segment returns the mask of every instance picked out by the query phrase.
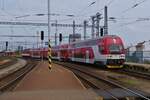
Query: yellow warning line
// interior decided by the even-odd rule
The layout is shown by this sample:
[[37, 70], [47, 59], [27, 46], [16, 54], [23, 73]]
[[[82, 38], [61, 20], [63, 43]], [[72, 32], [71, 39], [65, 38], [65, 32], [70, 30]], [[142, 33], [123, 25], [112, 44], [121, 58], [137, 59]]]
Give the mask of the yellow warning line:
[[108, 68], [123, 68], [123, 66], [121, 64], [120, 66], [118, 65], [119, 66], [107, 65]]

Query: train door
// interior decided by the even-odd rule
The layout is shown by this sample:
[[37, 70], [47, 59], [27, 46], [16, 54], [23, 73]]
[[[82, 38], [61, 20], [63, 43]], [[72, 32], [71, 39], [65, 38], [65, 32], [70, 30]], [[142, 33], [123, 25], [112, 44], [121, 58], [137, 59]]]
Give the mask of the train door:
[[86, 63], [89, 63], [90, 59], [89, 58], [89, 52], [90, 51], [86, 50]]

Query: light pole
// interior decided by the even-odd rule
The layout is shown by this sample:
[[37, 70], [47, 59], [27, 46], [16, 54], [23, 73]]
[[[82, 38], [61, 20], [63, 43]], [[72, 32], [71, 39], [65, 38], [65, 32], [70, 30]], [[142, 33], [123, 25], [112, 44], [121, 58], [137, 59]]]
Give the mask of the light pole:
[[51, 71], [52, 64], [51, 66], [52, 63], [51, 58], [51, 50], [50, 37], [51, 28], [50, 19], [50, 0], [48, 0], [48, 67]]
[[48, 0], [48, 39], [50, 42], [50, 33], [51, 29], [50, 24], [50, 0]]

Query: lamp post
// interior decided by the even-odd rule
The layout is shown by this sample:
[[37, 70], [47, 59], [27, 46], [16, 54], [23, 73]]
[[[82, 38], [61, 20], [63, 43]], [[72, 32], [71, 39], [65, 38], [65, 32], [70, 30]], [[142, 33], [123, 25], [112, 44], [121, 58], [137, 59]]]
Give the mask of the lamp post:
[[50, 0], [48, 0], [48, 68], [51, 70], [52, 65], [50, 64], [52, 63], [51, 60], [51, 50], [50, 37], [51, 26], [50, 21]]
[[48, 40], [50, 40], [50, 27], [51, 29], [50, 24], [50, 0], [48, 0]]

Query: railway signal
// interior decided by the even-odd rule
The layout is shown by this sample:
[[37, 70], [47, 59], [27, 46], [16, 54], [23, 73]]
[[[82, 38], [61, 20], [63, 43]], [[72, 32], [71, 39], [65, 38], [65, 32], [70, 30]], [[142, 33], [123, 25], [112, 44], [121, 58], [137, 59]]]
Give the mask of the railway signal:
[[103, 28], [101, 28], [100, 31], [101, 36], [103, 36], [104, 32], [103, 34]]
[[[44, 35], [44, 31], [41, 31], [41, 35], [42, 47], [42, 52], [43, 50], [43, 45]], [[43, 60], [43, 51], [42, 53], [42, 62]]]
[[62, 42], [62, 34], [60, 32], [59, 37], [59, 42]]
[[8, 41], [6, 41], [6, 52], [8, 48]]
[[44, 38], [44, 31], [41, 31], [41, 39], [43, 42]]

